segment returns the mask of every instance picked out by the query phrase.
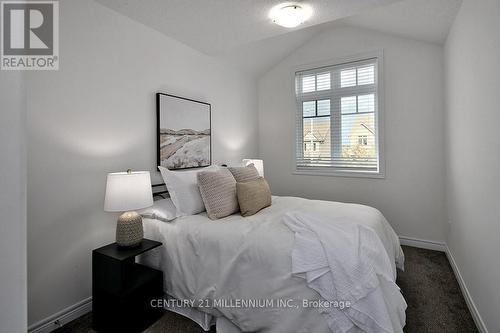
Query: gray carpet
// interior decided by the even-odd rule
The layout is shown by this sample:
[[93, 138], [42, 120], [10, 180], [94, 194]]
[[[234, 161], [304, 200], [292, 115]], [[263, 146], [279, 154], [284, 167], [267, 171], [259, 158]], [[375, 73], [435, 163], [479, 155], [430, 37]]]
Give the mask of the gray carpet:
[[408, 305], [406, 313], [406, 325], [404, 331], [408, 333], [432, 333], [436, 332], [445, 333], [474, 333], [478, 331], [466, 304], [455, 276], [445, 254], [440, 252], [403, 246], [405, 257], [405, 272], [398, 271], [397, 283], [401, 289]]
[[[407, 322], [404, 331], [408, 333], [471, 333], [478, 332], [463, 297], [450, 265], [444, 253], [410, 247], [403, 247], [406, 259], [404, 272], [399, 271], [397, 282], [401, 288], [408, 305], [406, 313]], [[179, 315], [167, 311], [164, 316], [149, 328], [146, 332], [151, 333], [167, 332], [172, 333], [200, 333], [204, 332], [201, 328], [191, 321]], [[91, 315], [89, 314], [74, 321], [55, 331], [57, 333], [95, 333], [91, 328]], [[214, 328], [209, 332], [215, 332]]]

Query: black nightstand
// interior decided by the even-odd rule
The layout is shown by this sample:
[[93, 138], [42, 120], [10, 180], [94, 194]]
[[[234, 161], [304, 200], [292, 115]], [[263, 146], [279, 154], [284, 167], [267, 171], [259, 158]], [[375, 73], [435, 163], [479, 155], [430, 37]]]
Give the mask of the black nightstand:
[[139, 247], [128, 249], [119, 248], [115, 243], [93, 250], [92, 255], [93, 323], [93, 329], [98, 332], [141, 332], [161, 317], [164, 311], [162, 307], [151, 307], [151, 299], [163, 299], [163, 272], [140, 264], [135, 263], [135, 257], [147, 251], [162, 245], [161, 242], [144, 239]]

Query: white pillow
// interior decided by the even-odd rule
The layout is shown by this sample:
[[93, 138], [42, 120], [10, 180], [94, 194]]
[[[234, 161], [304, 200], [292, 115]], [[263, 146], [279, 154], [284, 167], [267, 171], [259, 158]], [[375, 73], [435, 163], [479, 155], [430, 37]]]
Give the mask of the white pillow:
[[216, 170], [218, 166], [212, 166], [204, 168], [182, 171], [172, 171], [162, 166], [158, 166], [172, 201], [176, 208], [178, 216], [194, 215], [205, 211], [205, 207], [197, 183], [197, 174], [202, 171]]
[[177, 217], [176, 208], [171, 199], [169, 198], [158, 200], [154, 202], [153, 206], [143, 209], [138, 212], [143, 218], [156, 219], [165, 222], [169, 222], [173, 220]]

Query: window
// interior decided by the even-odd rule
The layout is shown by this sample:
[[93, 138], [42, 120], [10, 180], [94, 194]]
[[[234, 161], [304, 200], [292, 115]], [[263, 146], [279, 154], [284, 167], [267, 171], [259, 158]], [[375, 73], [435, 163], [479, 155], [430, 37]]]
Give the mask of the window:
[[319, 74], [303, 76], [302, 79], [302, 86], [303, 92], [310, 92], [328, 90], [330, 89], [331, 80], [329, 71], [325, 73], [319, 73]]
[[379, 113], [378, 101], [379, 91], [379, 56], [368, 59], [303, 71], [296, 72], [297, 123], [296, 136], [296, 172], [339, 174], [348, 175], [352, 174], [382, 176], [379, 142], [380, 129], [378, 125]]

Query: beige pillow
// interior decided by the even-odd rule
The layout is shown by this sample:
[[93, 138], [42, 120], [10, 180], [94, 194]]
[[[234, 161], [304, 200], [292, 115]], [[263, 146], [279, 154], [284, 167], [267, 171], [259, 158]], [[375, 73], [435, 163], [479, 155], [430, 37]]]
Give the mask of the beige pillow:
[[238, 202], [240, 207], [241, 215], [244, 216], [250, 216], [255, 214], [262, 209], [271, 205], [271, 192], [269, 186], [267, 182], [264, 178], [260, 177], [258, 179], [250, 181], [244, 182], [238, 182], [236, 185]]
[[260, 177], [257, 169], [255, 168], [254, 164], [250, 164], [250, 165], [243, 167], [228, 167], [229, 170], [232, 174], [237, 182], [245, 182], [250, 180], [254, 180]]
[[236, 182], [230, 171], [225, 168], [215, 172], [206, 171], [197, 173], [198, 186], [209, 218], [212, 219], [217, 219], [231, 215], [239, 210], [236, 194]]

